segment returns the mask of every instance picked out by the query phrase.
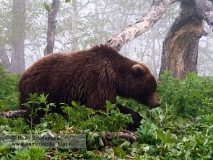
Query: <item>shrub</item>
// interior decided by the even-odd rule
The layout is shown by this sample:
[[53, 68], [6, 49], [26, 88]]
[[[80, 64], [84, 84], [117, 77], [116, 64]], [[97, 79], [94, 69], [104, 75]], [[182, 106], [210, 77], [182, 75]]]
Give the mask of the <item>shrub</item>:
[[4, 70], [4, 67], [2, 66], [0, 66], [0, 112], [4, 110], [13, 110], [18, 108], [18, 98], [19, 92], [18, 94], [18, 89], [17, 85], [20, 78], [20, 75], [11, 74], [7, 74]]

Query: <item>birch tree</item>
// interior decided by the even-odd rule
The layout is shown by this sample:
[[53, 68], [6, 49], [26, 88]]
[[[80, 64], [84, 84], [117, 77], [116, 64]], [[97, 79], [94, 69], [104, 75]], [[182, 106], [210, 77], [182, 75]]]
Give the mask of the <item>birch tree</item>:
[[162, 59], [160, 74], [167, 70], [172, 71], [174, 77], [181, 78], [185, 77], [189, 71], [197, 73], [197, 68], [196, 70], [197, 62], [198, 46], [199, 40], [203, 35], [207, 35], [203, 28], [203, 21], [206, 21], [210, 27], [213, 27], [213, 9], [212, 0], [153, 0], [152, 6], [148, 12], [138, 21], [134, 24], [129, 26], [121, 31], [106, 42], [109, 45], [119, 50], [127, 43], [137, 37], [141, 35], [145, 32], [151, 27], [160, 19], [167, 8], [173, 3], [180, 2], [181, 11], [179, 15], [173, 23], [171, 28], [166, 37], [163, 44]]

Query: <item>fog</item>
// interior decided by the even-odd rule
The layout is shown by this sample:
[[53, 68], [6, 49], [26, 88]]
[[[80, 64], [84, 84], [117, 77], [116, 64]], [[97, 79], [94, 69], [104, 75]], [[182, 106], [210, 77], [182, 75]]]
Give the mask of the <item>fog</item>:
[[[115, 0], [117, 1], [109, 0], [105, 1], [99, 0], [90, 0], [80, 1], [80, 0], [75, 3], [70, 2], [66, 3], [62, 0], [57, 14], [56, 33], [54, 52], [68, 52], [77, 50], [86, 49], [97, 44], [104, 43], [114, 35], [129, 25], [134, 23], [143, 16], [143, 14], [147, 12], [153, 0], [144, 0], [140, 1], [134, 0]], [[145, 62], [151, 69], [155, 76], [158, 76], [161, 63], [162, 45], [165, 37], [168, 31], [179, 12], [179, 4], [177, 3], [168, 8], [163, 17], [151, 28], [147, 32], [128, 43], [119, 51], [124, 55], [132, 59]], [[51, 5], [51, 0], [36, 1], [32, 0], [26, 1], [25, 30], [24, 53], [25, 57], [25, 68], [27, 68], [40, 57], [44, 56], [44, 50], [46, 46], [47, 26], [47, 15], [48, 13], [44, 6], [44, 2]], [[0, 1], [0, 32], [2, 36], [0, 38], [0, 50], [4, 50], [10, 60], [12, 47], [11, 44], [12, 39], [11, 36], [11, 23], [12, 17], [13, 1], [8, 0]], [[200, 39], [198, 59], [198, 74], [202, 76], [213, 76], [213, 50], [212, 48], [213, 34], [206, 24], [204, 29], [209, 33], [207, 36]]]

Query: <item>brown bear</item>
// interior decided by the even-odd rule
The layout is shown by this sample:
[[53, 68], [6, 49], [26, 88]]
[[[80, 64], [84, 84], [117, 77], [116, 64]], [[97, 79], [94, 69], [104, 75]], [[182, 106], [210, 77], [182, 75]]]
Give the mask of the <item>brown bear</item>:
[[[141, 103], [151, 108], [156, 107], [160, 105], [156, 91], [157, 83], [155, 78], [145, 64], [134, 61], [127, 58], [118, 53], [115, 49], [107, 45], [100, 44], [93, 47], [91, 49], [74, 52], [66, 54], [64, 53], [54, 53], [43, 57], [28, 68], [23, 74], [19, 83], [20, 99], [19, 97], [20, 105], [20, 109], [27, 109], [23, 104], [26, 103], [26, 99], [29, 95], [29, 93], [48, 94], [48, 102], [52, 102], [56, 104], [57, 107], [52, 109], [52, 112], [62, 113], [60, 109], [60, 104], [61, 102], [69, 104], [73, 101], [76, 101], [86, 105], [87, 107], [99, 110], [105, 110], [105, 104], [107, 100], [115, 104], [116, 102], [116, 95], [129, 98], [132, 98]], [[127, 113], [130, 111], [119, 105], [120, 110]], [[39, 123], [39, 119], [44, 115], [40, 114], [36, 119]], [[138, 114], [136, 120], [142, 119]], [[136, 112], [132, 111], [131, 114]]]

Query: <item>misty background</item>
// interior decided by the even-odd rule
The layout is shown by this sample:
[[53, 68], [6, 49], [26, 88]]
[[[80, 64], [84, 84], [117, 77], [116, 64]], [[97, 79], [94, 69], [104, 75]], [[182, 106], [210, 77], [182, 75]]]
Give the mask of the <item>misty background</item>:
[[[139, 1], [135, 0], [78, 0], [66, 3], [62, 0], [56, 17], [57, 21], [56, 26], [56, 32], [54, 52], [69, 52], [83, 49], [87, 49], [97, 44], [104, 43], [114, 35], [129, 25], [134, 23], [139, 19], [149, 10], [152, 0], [143, 0]], [[9, 0], [0, 0], [0, 57], [2, 65], [5, 58], [7, 58], [12, 67], [14, 61], [18, 61], [18, 58], [11, 58], [22, 56], [14, 51], [14, 39], [19, 40], [20, 34], [24, 34], [24, 58], [25, 62], [18, 62], [26, 69], [39, 58], [43, 56], [46, 45], [47, 30], [48, 12], [44, 7], [44, 3], [51, 4], [52, 0], [41, 0], [37, 1], [31, 0], [26, 0], [25, 23], [24, 31], [14, 37], [13, 31], [17, 29], [15, 24], [21, 22], [18, 17], [14, 21], [13, 9], [14, 11], [13, 1]], [[121, 49], [120, 53], [132, 59], [145, 62], [150, 68], [154, 75], [157, 77], [160, 67], [163, 41], [172, 23], [179, 13], [179, 4], [175, 3], [168, 8], [164, 15], [154, 26], [141, 36], [128, 43]], [[212, 46], [213, 42], [213, 34], [206, 24], [205, 30], [209, 33], [206, 37], [202, 37], [199, 44], [198, 65], [198, 74], [202, 76], [213, 76], [213, 51]], [[14, 73], [13, 66], [9, 72]], [[15, 9], [19, 9], [17, 5]]]

